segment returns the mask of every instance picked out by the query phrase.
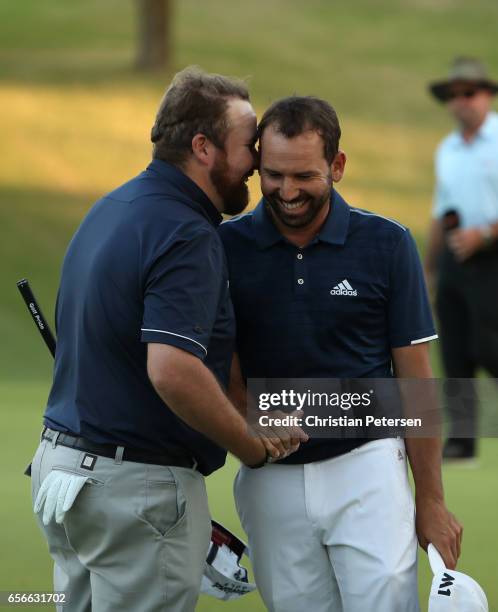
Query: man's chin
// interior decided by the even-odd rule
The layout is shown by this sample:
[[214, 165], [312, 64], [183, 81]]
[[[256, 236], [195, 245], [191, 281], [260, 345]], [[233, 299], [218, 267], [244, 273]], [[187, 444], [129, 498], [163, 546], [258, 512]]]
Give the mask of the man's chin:
[[304, 205], [301, 210], [297, 210], [294, 212], [287, 211], [280, 203], [271, 201], [270, 208], [274, 216], [284, 225], [291, 228], [298, 228], [305, 227], [311, 223], [317, 213], [311, 210], [309, 202]]
[[290, 228], [304, 228], [310, 224], [314, 217], [310, 217], [307, 215], [299, 216], [299, 217], [287, 215], [280, 214], [276, 216], [284, 225]]

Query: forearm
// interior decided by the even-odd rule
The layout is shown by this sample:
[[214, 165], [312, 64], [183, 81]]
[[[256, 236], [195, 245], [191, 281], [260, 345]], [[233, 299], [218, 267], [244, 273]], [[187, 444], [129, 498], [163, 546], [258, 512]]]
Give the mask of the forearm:
[[[266, 456], [263, 444], [258, 438], [250, 434], [246, 422], [225, 395], [213, 374], [199, 359], [177, 348], [173, 365], [167, 364], [162, 367], [149, 365], [149, 376], [156, 391], [169, 408], [186, 423], [238, 457], [245, 463], [249, 465], [261, 462]], [[160, 345], [149, 345], [149, 354], [155, 350], [161, 350]]]
[[[408, 456], [415, 483], [416, 521], [416, 530], [420, 545], [426, 550], [429, 543], [433, 543], [444, 559], [446, 566], [451, 569], [455, 567], [460, 553], [462, 527], [456, 518], [447, 510], [444, 499], [441, 469], [441, 440], [439, 436], [428, 438], [406, 438], [405, 442]], [[415, 409], [422, 407], [431, 420], [436, 417], [436, 425], [439, 426], [437, 395], [431, 382], [432, 374], [427, 343], [413, 345], [397, 348], [392, 351], [393, 363], [396, 376], [401, 379], [421, 379], [417, 393], [410, 392], [411, 384], [401, 385], [401, 392], [404, 402]]]
[[[402, 397], [406, 406], [415, 413], [420, 410], [420, 402], [424, 407], [424, 413], [427, 419], [426, 426], [431, 428], [439, 425], [438, 397], [431, 382], [432, 372], [430, 364], [427, 344], [426, 344], [393, 350], [393, 356], [396, 376], [401, 379], [422, 379], [415, 397], [413, 386], [409, 385], [405, 387], [400, 379]], [[416, 497], [420, 499], [427, 498], [443, 500], [443, 488], [441, 470], [441, 437], [424, 438], [412, 437], [405, 440], [408, 457], [415, 484]], [[427, 421], [436, 419], [435, 423]]]
[[416, 499], [431, 499], [435, 501], [444, 501], [444, 496], [441, 472], [441, 438], [408, 438], [405, 441], [409, 461], [415, 484], [415, 491]]
[[428, 240], [424, 262], [424, 268], [427, 275], [434, 275], [437, 270], [438, 261], [444, 244], [444, 234], [441, 220], [437, 219], [433, 219], [430, 226]]

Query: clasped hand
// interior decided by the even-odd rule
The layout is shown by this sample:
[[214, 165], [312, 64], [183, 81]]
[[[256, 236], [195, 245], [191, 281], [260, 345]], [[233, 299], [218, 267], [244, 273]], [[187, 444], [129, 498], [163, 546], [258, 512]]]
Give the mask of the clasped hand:
[[[308, 441], [309, 437], [299, 426], [287, 425], [277, 425], [274, 423], [287, 417], [301, 416], [301, 413], [297, 412], [288, 414], [281, 411], [273, 411], [268, 415], [271, 415], [271, 425], [262, 425], [258, 423], [252, 427], [261, 440], [264, 445], [269, 457], [268, 464], [285, 458], [298, 450], [301, 444]], [[293, 421], [287, 418], [286, 421]]]

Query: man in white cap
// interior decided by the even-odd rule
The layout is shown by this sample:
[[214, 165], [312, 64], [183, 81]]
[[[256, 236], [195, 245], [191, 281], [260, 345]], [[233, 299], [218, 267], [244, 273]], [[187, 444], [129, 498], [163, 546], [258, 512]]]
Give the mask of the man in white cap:
[[489, 612], [488, 602], [485, 593], [478, 583], [470, 577], [460, 572], [447, 569], [438, 551], [433, 545], [429, 543], [428, 550], [429, 561], [434, 576], [430, 592], [428, 612]]
[[[437, 149], [435, 160], [436, 183], [433, 212], [425, 264], [428, 285], [436, 285], [436, 305], [445, 374], [448, 378], [473, 379], [478, 367], [484, 367], [493, 377], [498, 378], [498, 288], [498, 145], [498, 115], [491, 110], [493, 97], [498, 91], [498, 83], [488, 77], [482, 64], [474, 58], [456, 58], [448, 78], [431, 84], [430, 91], [435, 98], [445, 105], [458, 124], [458, 129], [446, 137]], [[446, 459], [472, 459], [476, 454], [475, 439], [477, 435], [476, 402], [472, 381], [458, 381], [459, 389], [449, 406], [450, 431], [443, 453]]]

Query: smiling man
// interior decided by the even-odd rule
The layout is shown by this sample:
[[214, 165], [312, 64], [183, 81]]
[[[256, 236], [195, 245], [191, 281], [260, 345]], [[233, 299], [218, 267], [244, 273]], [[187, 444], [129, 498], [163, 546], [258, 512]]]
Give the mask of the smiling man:
[[[431, 378], [427, 342], [436, 337], [415, 244], [408, 230], [397, 222], [348, 205], [333, 187], [343, 177], [347, 156], [339, 149], [340, 129], [336, 113], [326, 101], [311, 97], [291, 97], [275, 103], [264, 115], [259, 126], [261, 186], [264, 198], [253, 212], [235, 218], [219, 227], [228, 257], [231, 293], [236, 314], [238, 359], [232, 365], [230, 395], [243, 413], [246, 381], [250, 378], [383, 378], [392, 377]], [[268, 610], [279, 612], [367, 612], [414, 612], [419, 609], [416, 572], [417, 538], [424, 548], [432, 541], [444, 557], [447, 567], [455, 567], [460, 551], [461, 527], [445, 506], [440, 473], [441, 447], [439, 439], [353, 439], [347, 436], [339, 439], [310, 439], [292, 456], [253, 472], [242, 467], [234, 484], [237, 508], [248, 537], [257, 582]], [[406, 464], [407, 453], [416, 485], [415, 505], [408, 482]]]
[[[330, 141], [328, 151], [323, 149], [326, 145], [318, 131], [309, 129], [295, 136], [296, 140], [290, 144], [289, 139], [284, 132], [279, 131], [278, 124], [269, 124], [267, 130], [264, 119], [259, 127], [261, 138], [261, 184], [267, 208], [276, 226], [283, 235], [300, 246], [305, 246], [324, 223], [328, 215], [332, 182], [338, 182], [342, 177], [346, 161], [343, 151], [334, 151]], [[337, 123], [337, 133], [333, 136], [339, 141], [339, 127]]]
[[175, 76], [160, 105], [152, 131], [153, 159], [144, 171], [97, 202], [84, 219], [68, 247], [63, 266], [56, 311], [58, 336], [53, 383], [45, 412], [42, 439], [32, 464], [32, 492], [38, 519], [55, 563], [54, 590], [66, 592], [66, 612], [158, 611], [189, 612], [195, 609], [211, 533], [211, 527], [204, 477], [224, 465], [227, 449], [249, 465], [260, 464], [267, 456], [262, 442], [248, 434], [245, 422], [223, 392], [228, 381], [235, 331], [225, 257], [217, 229], [222, 212], [239, 213], [248, 203], [247, 179], [254, 172], [256, 119], [245, 83], [190, 67]]

